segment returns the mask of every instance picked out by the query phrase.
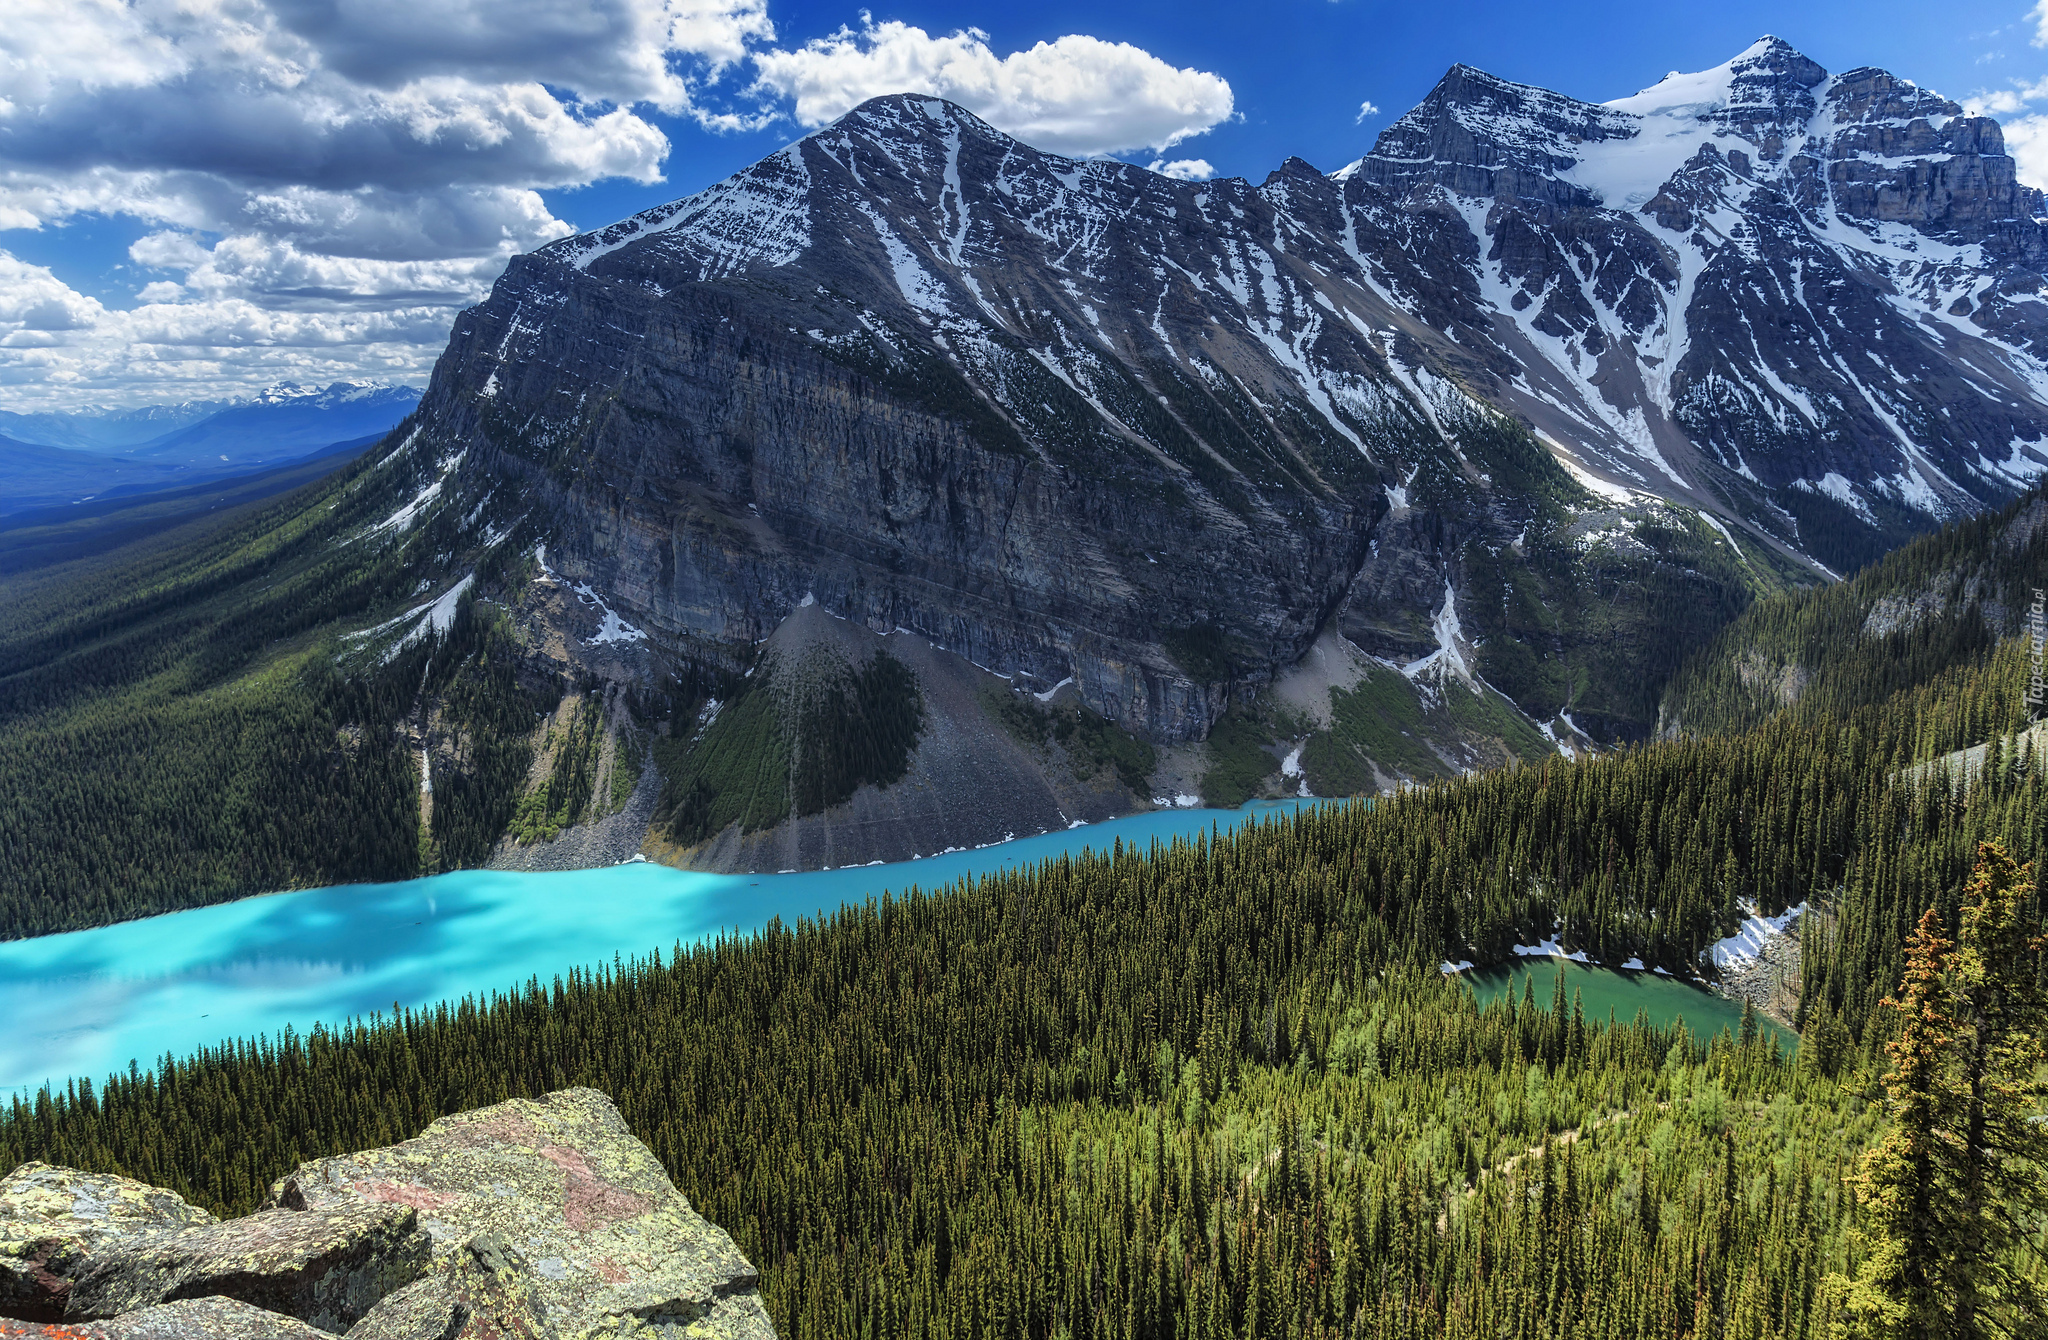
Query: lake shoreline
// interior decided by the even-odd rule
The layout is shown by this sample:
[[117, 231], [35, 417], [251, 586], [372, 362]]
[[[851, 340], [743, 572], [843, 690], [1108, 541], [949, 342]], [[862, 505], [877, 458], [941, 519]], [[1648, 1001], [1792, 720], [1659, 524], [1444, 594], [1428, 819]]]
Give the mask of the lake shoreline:
[[[1559, 970], [1567, 974], [1568, 987], [1584, 994], [1584, 1016], [1594, 1019], [1611, 1010], [1618, 1023], [1633, 1019], [1638, 1009], [1647, 1010], [1655, 1024], [1667, 1025], [1682, 1017], [1703, 1044], [1723, 1029], [1739, 1029], [1743, 1001], [1716, 988], [1704, 978], [1690, 980], [1641, 968], [1612, 967], [1565, 954], [1525, 954], [1488, 966], [1472, 966], [1451, 975], [1466, 983], [1483, 1006], [1507, 994], [1519, 1000], [1525, 982], [1532, 986], [1540, 1008], [1547, 1008], [1554, 988], [1550, 979]], [[1787, 1024], [1759, 1011], [1760, 1026], [1778, 1035], [1781, 1046], [1797, 1047], [1798, 1034]], [[1546, 967], [1551, 971], [1537, 980]]]
[[520, 989], [529, 979], [543, 981], [730, 935], [755, 933], [771, 921], [822, 917], [888, 893], [943, 893], [957, 884], [1093, 850], [1195, 840], [1330, 801], [1256, 801], [1235, 810], [1165, 809], [897, 863], [778, 874], [722, 874], [684, 870], [644, 860], [553, 873], [471, 869], [403, 881], [273, 891], [88, 929], [0, 942], [0, 1050], [0, 1091], [21, 1092], [193, 1052], [382, 1014]]

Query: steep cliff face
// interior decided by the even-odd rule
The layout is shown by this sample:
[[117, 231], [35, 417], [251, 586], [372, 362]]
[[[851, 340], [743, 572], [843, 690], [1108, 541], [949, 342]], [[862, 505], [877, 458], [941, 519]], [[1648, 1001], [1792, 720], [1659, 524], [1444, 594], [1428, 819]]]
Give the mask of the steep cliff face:
[[[1203, 738], [1238, 688], [1279, 677], [1332, 622], [1368, 652], [1401, 663], [1439, 650], [1447, 611], [1479, 650], [1479, 669], [1540, 719], [1579, 702], [1603, 739], [1647, 730], [1655, 694], [1600, 690], [1632, 672], [1595, 666], [1618, 630], [1545, 617], [1605, 583], [1645, 591], [1645, 573], [1707, 584], [1692, 602], [1714, 623], [1758, 589], [1857, 562], [1942, 519], [2010, 496], [2048, 465], [2040, 194], [2017, 185], [1996, 125], [1878, 70], [1835, 75], [1768, 38], [1725, 65], [1601, 106], [1457, 67], [1359, 161], [1330, 175], [1292, 159], [1263, 182], [1179, 183], [1130, 165], [1046, 156], [935, 98], [881, 97], [705, 192], [515, 260], [488, 301], [461, 317], [403, 453], [425, 505], [456, 509], [479, 542], [519, 532], [673, 656], [734, 669], [805, 599], [882, 634], [904, 628], [1034, 690], [1072, 679], [1085, 706], [1160, 742]], [[1651, 647], [1691, 634], [1652, 610], [1618, 635]]]
[[[1385, 503], [1366, 439], [1419, 439], [1425, 420], [1383, 384], [1384, 362], [1360, 334], [1336, 326], [1337, 394], [1288, 370], [1288, 341], [1244, 326], [1238, 304], [1262, 285], [1276, 311], [1309, 304], [1262, 196], [1239, 183], [1195, 187], [1120, 164], [1078, 163], [1037, 154], [940, 101], [881, 99], [704, 195], [516, 261], [487, 304], [463, 316], [426, 400], [421, 442], [443, 456], [466, 450], [458, 487], [480, 500], [501, 482], [548, 516], [549, 561], [616, 594], [657, 634], [725, 647], [757, 642], [806, 597], [880, 631], [911, 628], [983, 665], [1048, 685], [1073, 677], [1090, 706], [1162, 738], [1200, 737], [1232, 677], [1263, 677], [1297, 659], [1343, 596]], [[1216, 285], [1219, 256], [1232, 266], [1233, 295]]]

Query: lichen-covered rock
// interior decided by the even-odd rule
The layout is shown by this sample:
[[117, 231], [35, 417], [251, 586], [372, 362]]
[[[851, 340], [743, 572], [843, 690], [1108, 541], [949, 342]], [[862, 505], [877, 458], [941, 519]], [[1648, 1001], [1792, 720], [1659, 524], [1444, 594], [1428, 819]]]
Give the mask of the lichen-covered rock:
[[164, 1302], [205, 1297], [232, 1298], [290, 1316], [327, 1331], [344, 1332], [385, 1296], [419, 1278], [428, 1269], [429, 1247], [410, 1205], [361, 1201], [312, 1211], [270, 1210], [232, 1221], [181, 1230], [152, 1232], [116, 1239], [95, 1250], [73, 1280], [66, 1306], [66, 1321], [107, 1319]]
[[170, 1191], [125, 1178], [32, 1162], [23, 1164], [0, 1181], [0, 1316], [52, 1322], [63, 1318], [72, 1277], [95, 1246], [114, 1238], [140, 1231], [184, 1228], [214, 1223], [216, 1217]]
[[531, 1291], [538, 1320], [559, 1340], [619, 1336], [659, 1340], [719, 1336], [769, 1340], [775, 1335], [757, 1293], [758, 1275], [725, 1232], [696, 1214], [647, 1147], [631, 1134], [608, 1098], [590, 1089], [574, 1089], [440, 1119], [414, 1139], [392, 1147], [306, 1163], [272, 1189], [272, 1204], [312, 1212], [365, 1204], [416, 1208], [421, 1228], [431, 1237], [437, 1269], [480, 1238]]
[[0, 1340], [336, 1340], [331, 1334], [289, 1317], [230, 1299], [203, 1298], [158, 1305], [107, 1320], [69, 1324], [0, 1321]]
[[109, 1320], [94, 1322], [81, 1328], [82, 1334], [94, 1340], [334, 1340], [332, 1334], [288, 1316], [233, 1299], [209, 1297], [182, 1300], [141, 1309]]
[[347, 1340], [551, 1340], [557, 1333], [543, 1321], [531, 1284], [531, 1263], [496, 1235], [485, 1234], [442, 1258], [430, 1275], [390, 1295], [348, 1332]]

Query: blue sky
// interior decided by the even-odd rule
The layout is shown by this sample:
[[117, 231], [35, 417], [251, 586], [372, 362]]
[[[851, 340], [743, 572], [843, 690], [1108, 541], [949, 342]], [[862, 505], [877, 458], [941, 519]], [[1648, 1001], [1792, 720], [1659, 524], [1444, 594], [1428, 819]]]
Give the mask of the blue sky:
[[[1459, 62], [1593, 101], [1627, 96], [1675, 70], [1699, 70], [1727, 60], [1766, 32], [1780, 36], [1832, 71], [1878, 65], [1961, 101], [1976, 92], [2048, 76], [2048, 52], [2029, 42], [2037, 27], [2025, 4], [1966, 2], [1948, 5], [1730, 3], [1665, 5], [1636, 3], [1361, 3], [1355, 0], [1287, 0], [1272, 4], [1162, 3], [988, 5], [925, 3], [877, 7], [876, 19], [898, 19], [936, 33], [971, 25], [988, 32], [992, 49], [1007, 53], [1076, 32], [1139, 46], [1173, 65], [1213, 71], [1230, 81], [1238, 116], [1180, 147], [1211, 162], [1220, 174], [1259, 179], [1293, 153], [1328, 171], [1363, 154], [1379, 129], [1420, 100], [1451, 65]], [[790, 139], [798, 128], [785, 124], [755, 135], [712, 135], [686, 122], [667, 121], [675, 146], [667, 174], [670, 185], [650, 191], [621, 183], [549, 196], [586, 228], [608, 211], [619, 216], [714, 182]], [[778, 27], [806, 40], [860, 20], [838, 5], [804, 3], [772, 6]], [[1357, 123], [1361, 103], [1368, 100], [1381, 110]]]
[[737, 169], [868, 94], [902, 88], [950, 95], [1040, 147], [1256, 180], [1292, 153], [1327, 171], [1357, 157], [1455, 61], [1594, 101], [1629, 95], [1673, 70], [1712, 67], [1772, 31], [1830, 69], [1878, 65], [2002, 117], [2025, 178], [2048, 183], [2048, 3], [1860, 4], [1382, 3], [1377, 0], [1022, 5], [932, 0], [872, 7], [802, 0], [14, 0], [0, 39], [0, 409], [64, 408], [233, 395], [281, 380], [423, 380], [457, 310], [481, 297], [510, 254], [693, 191]]

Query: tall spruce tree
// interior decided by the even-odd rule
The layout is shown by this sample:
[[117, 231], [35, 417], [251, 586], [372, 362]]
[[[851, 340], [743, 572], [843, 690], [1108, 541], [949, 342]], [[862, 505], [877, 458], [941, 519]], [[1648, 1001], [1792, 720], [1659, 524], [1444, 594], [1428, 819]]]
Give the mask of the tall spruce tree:
[[2038, 1234], [2048, 1210], [2048, 1125], [2042, 1122], [2043, 1065], [2048, 1062], [2048, 994], [2041, 985], [2041, 960], [2045, 947], [2038, 914], [2030, 913], [2034, 867], [2019, 865], [1996, 843], [1983, 843], [1963, 900], [1953, 969], [1954, 1079], [1957, 1130], [1947, 1148], [1954, 1160], [1959, 1229], [1954, 1255], [1944, 1260], [1944, 1281], [1955, 1300], [1952, 1334], [1965, 1339], [2048, 1334], [2048, 1300], [2039, 1286], [2011, 1269], [2012, 1250]]
[[1849, 1333], [1879, 1340], [1942, 1340], [1950, 1334], [1943, 1257], [1953, 1252], [1956, 1230], [1953, 1191], [1946, 1175], [1955, 1164], [1947, 1148], [1956, 1115], [1947, 1070], [1955, 1023], [1948, 1011], [1951, 942], [1945, 938], [1938, 911], [1927, 909], [1907, 945], [1905, 971], [1898, 994], [1881, 1002], [1895, 1016], [1897, 1035], [1886, 1047], [1893, 1064], [1884, 1078], [1886, 1112], [1893, 1122], [1883, 1141], [1869, 1151], [1851, 1182], [1862, 1202], [1866, 1255], [1855, 1279], [1836, 1278]]

